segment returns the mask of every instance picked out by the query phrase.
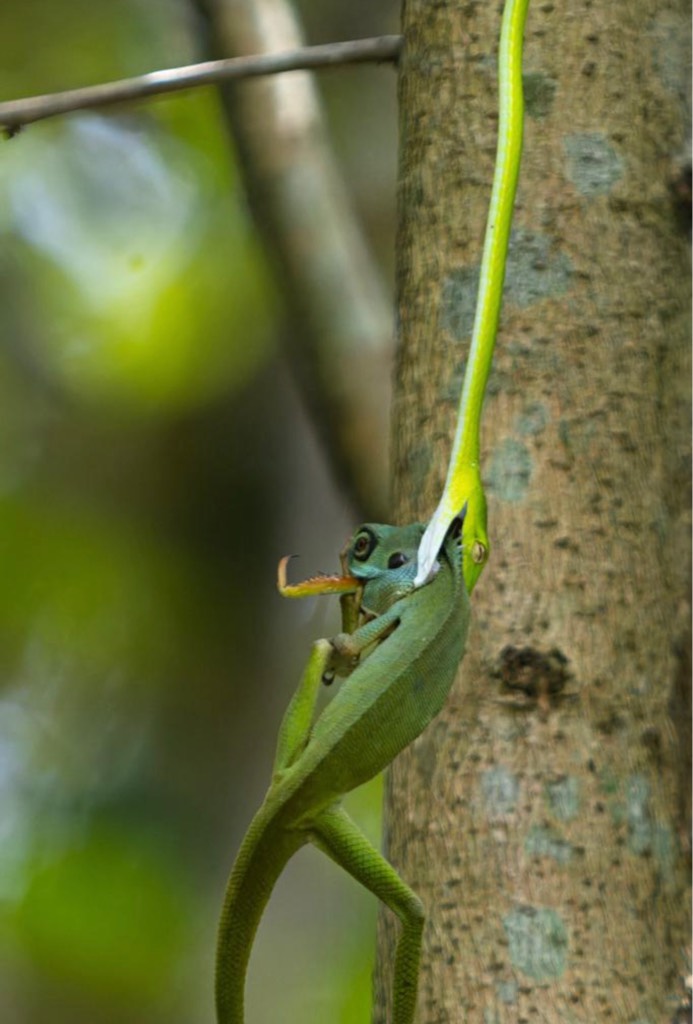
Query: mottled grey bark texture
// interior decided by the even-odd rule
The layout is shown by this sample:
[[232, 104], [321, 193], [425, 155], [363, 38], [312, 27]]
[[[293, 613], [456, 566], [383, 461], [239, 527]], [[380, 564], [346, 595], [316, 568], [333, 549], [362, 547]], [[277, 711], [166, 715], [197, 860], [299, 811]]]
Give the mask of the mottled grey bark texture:
[[[501, 331], [484, 420], [483, 455], [489, 498], [490, 562], [473, 596], [473, 624], [468, 652], [445, 714], [392, 766], [385, 813], [389, 856], [429, 909], [417, 1017], [420, 1023], [599, 1022], [660, 1024], [673, 1018], [683, 993], [689, 930], [689, 639], [689, 279], [689, 239], [671, 187], [687, 126], [689, 4], [642, 0], [532, 2], [526, 37], [527, 116], [525, 146]], [[497, 101], [495, 63], [500, 5], [405, 0], [400, 78], [401, 148], [398, 259], [399, 362], [394, 431], [397, 519], [421, 519], [430, 514], [442, 487], [467, 346], [494, 158]], [[382, 915], [375, 1021], [387, 1021], [394, 922]]]

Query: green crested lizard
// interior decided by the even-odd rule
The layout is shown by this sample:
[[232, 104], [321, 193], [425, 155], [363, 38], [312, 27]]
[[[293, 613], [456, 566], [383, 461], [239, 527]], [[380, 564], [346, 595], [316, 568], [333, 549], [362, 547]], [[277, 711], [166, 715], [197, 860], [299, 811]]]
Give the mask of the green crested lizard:
[[[244, 978], [255, 933], [274, 884], [289, 858], [304, 844], [313, 843], [398, 914], [402, 926], [395, 953], [393, 1024], [411, 1024], [414, 1017], [424, 914], [421, 901], [363, 835], [340, 805], [340, 797], [378, 774], [423, 731], [444, 705], [464, 649], [469, 617], [469, 600], [464, 582], [461, 537], [463, 515], [454, 520], [444, 540], [435, 571], [427, 583], [415, 589], [417, 551], [425, 528], [419, 524], [400, 527], [367, 524], [356, 532], [342, 559], [347, 575], [317, 578], [292, 587], [285, 585], [285, 561], [280, 564], [280, 590], [291, 597], [313, 593], [343, 593], [343, 625], [354, 630], [315, 643], [302, 679], [281, 724], [271, 785], [246, 834], [228, 882], [218, 937], [216, 979], [217, 1021], [221, 1024], [244, 1024]], [[330, 681], [335, 675], [347, 677], [331, 703], [312, 721], [321, 680]]]

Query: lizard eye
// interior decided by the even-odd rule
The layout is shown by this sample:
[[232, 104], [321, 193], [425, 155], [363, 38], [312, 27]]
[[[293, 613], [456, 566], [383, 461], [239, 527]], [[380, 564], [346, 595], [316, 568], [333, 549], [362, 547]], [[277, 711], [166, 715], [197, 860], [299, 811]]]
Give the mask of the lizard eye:
[[410, 560], [408, 556], [403, 552], [395, 552], [390, 557], [388, 561], [388, 569], [395, 569], [407, 564]]
[[365, 561], [371, 554], [376, 544], [376, 539], [370, 531], [364, 531], [359, 533], [354, 542], [352, 549], [352, 554], [355, 559], [359, 561]]

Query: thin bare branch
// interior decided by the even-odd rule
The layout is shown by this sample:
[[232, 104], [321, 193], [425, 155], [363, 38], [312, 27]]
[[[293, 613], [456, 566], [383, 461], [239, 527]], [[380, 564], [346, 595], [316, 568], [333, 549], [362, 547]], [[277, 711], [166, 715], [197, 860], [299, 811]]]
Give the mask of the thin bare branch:
[[276, 74], [294, 70], [328, 68], [359, 63], [396, 61], [401, 48], [401, 36], [392, 35], [292, 49], [283, 53], [246, 56], [210, 61], [151, 73], [118, 81], [61, 92], [14, 100], [0, 103], [0, 128], [11, 136], [28, 124], [79, 110], [94, 109], [235, 79]]

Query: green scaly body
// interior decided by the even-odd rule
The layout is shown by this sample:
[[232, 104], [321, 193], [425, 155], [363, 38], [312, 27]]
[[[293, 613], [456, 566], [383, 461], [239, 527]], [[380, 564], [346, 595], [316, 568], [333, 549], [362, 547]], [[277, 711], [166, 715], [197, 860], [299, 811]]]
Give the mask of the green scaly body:
[[[415, 590], [416, 552], [424, 529], [420, 524], [401, 528], [378, 525], [363, 526], [356, 534], [348, 556], [348, 569], [363, 585], [361, 609], [375, 616], [351, 634], [341, 634], [331, 642], [318, 640], [282, 726], [272, 784], [245, 837], [229, 880], [220, 926], [217, 959], [217, 1012], [219, 1024], [243, 1024], [244, 981], [253, 938], [272, 889], [287, 860], [306, 842], [316, 844], [397, 912], [404, 923], [397, 953], [393, 1024], [410, 1024], [414, 1012], [423, 914], [420, 902], [338, 806], [342, 796], [383, 770], [427, 725], [444, 704], [463, 653], [469, 616], [469, 603], [464, 583], [459, 528], [455, 523], [442, 548], [438, 570], [428, 584]], [[312, 724], [312, 714], [321, 679], [334, 661], [341, 666], [360, 655], [365, 655], [342, 683], [338, 694]], [[364, 558], [354, 554], [360, 547], [369, 546]]]

